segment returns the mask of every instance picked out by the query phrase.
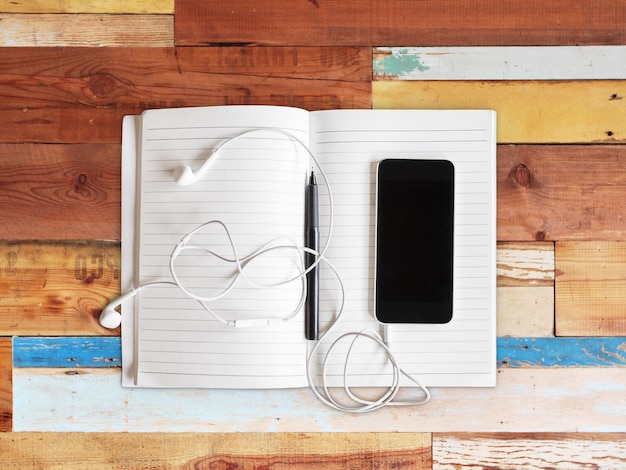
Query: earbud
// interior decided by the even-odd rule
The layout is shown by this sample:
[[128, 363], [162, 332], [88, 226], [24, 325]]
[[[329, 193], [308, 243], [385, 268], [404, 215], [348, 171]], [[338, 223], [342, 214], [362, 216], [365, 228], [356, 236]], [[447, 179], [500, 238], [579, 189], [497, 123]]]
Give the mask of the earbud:
[[212, 162], [213, 152], [206, 160], [198, 170], [194, 173], [189, 165], [178, 165], [173, 172], [173, 178], [177, 185], [181, 186], [185, 186], [194, 183], [200, 179], [204, 174]]
[[109, 329], [114, 329], [118, 327], [121, 323], [121, 314], [114, 309], [116, 308], [127, 300], [135, 296], [139, 291], [138, 289], [134, 289], [110, 302], [102, 311], [99, 318], [99, 321], [102, 326]]
[[173, 174], [173, 178], [177, 185], [181, 186], [185, 186], [194, 183], [197, 179], [192, 170], [188, 165], [180, 165], [174, 170]]

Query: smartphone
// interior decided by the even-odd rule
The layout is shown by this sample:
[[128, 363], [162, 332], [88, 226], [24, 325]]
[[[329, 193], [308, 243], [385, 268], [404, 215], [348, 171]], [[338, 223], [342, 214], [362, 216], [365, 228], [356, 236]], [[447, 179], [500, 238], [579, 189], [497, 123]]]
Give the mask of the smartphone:
[[375, 284], [375, 316], [382, 323], [447, 323], [452, 319], [453, 307], [454, 227], [454, 209], [455, 169], [451, 161], [443, 160], [385, 159], [377, 165], [376, 188]]

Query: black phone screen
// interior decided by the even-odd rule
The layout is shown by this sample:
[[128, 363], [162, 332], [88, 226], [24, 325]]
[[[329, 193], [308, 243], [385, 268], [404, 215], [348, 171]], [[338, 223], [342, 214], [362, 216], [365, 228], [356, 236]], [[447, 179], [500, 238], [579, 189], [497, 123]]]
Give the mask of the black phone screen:
[[452, 319], [454, 246], [454, 165], [448, 160], [417, 160], [390, 159], [379, 162], [377, 173], [375, 284], [375, 315], [381, 323], [447, 323]]

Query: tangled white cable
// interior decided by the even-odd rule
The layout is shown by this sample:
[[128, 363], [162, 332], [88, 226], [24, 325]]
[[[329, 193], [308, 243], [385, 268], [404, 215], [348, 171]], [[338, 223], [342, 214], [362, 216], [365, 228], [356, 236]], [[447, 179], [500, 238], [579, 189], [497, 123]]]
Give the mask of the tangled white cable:
[[[328, 232], [321, 251], [317, 252], [284, 237], [276, 237], [252, 253], [239, 257], [237, 247], [225, 223], [219, 220], [211, 220], [200, 225], [184, 236], [170, 254], [169, 267], [172, 280], [149, 282], [133, 289], [105, 307], [100, 318], [101, 325], [111, 328], [119, 326], [120, 314], [113, 309], [146, 287], [161, 285], [175, 286], [189, 297], [197, 300], [204, 309], [223, 324], [235, 327], [256, 327], [267, 326], [291, 320], [301, 311], [306, 295], [306, 274], [322, 262], [334, 273], [340, 286], [341, 300], [334, 322], [313, 345], [307, 355], [306, 373], [309, 386], [316, 398], [328, 406], [340, 411], [351, 413], [364, 413], [379, 409], [387, 405], [400, 406], [425, 404], [430, 398], [429, 390], [401, 368], [389, 347], [377, 332], [370, 330], [342, 333], [330, 343], [321, 363], [322, 369], [318, 375], [320, 382], [318, 386], [311, 367], [319, 362], [314, 360], [320, 348], [339, 321], [344, 310], [345, 290], [341, 277], [334, 266], [325, 256], [331, 238], [333, 222], [333, 202], [331, 189], [326, 175], [308, 146], [288, 132], [280, 129], [269, 128], [248, 130], [224, 141], [216, 148], [197, 172], [185, 165], [177, 167], [174, 172], [174, 179], [178, 184], [185, 185], [197, 181], [208, 168], [220, 149], [237, 139], [256, 132], [267, 131], [281, 133], [299, 144], [308, 154], [317, 167], [326, 187], [329, 200]], [[242, 279], [252, 286], [261, 289], [278, 287], [297, 281], [302, 282], [302, 293], [296, 308], [283, 318], [248, 318], [228, 320], [209, 307], [209, 303], [224, 297], [230, 292], [238, 279]], [[357, 340], [362, 338], [373, 341], [384, 350], [392, 371], [391, 383], [378, 398], [368, 399], [358, 396], [349, 384], [349, 366], [353, 348]], [[199, 295], [184, 285], [176, 267], [176, 259], [187, 250], [195, 250], [235, 265], [236, 271], [223, 290], [213, 296]], [[270, 284], [257, 284], [245, 274], [246, 266], [253, 260], [277, 250], [297, 251], [300, 269], [298, 273], [286, 279]], [[352, 338], [345, 360], [343, 371], [343, 391], [352, 404], [344, 404], [333, 395], [328, 384], [328, 361], [337, 345], [348, 338]], [[215, 225], [221, 227], [228, 239], [232, 256], [221, 255], [207, 247], [191, 243], [192, 238], [207, 227]], [[415, 400], [394, 401], [401, 387], [401, 378], [404, 374], [423, 392], [423, 397]], [[317, 256], [315, 263], [304, 269], [304, 253], [311, 253]]]

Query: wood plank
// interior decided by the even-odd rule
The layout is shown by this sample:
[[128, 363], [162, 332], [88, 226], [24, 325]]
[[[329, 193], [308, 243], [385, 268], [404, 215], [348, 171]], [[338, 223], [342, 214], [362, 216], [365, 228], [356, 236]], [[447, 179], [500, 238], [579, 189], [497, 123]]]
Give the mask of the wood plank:
[[174, 10], [174, 0], [151, 0], [149, 3], [142, 0], [57, 0], [53, 1], [31, 0], [18, 0], [20, 1], [3, 2], [0, 6], [0, 13], [98, 13], [121, 14], [173, 14]]
[[550, 286], [522, 287], [503, 287], [497, 287], [497, 336], [502, 337], [554, 337], [554, 288]]
[[117, 144], [81, 144], [59, 145], [21, 144], [0, 144], [0, 205], [4, 208], [0, 212], [0, 239], [26, 240], [45, 239], [90, 239], [94, 238], [120, 240], [121, 201], [120, 156], [121, 146]]
[[[557, 367], [626, 367], [626, 337], [596, 337], [592, 338], [578, 337], [573, 338], [567, 337], [508, 337], [497, 339], [497, 367], [517, 367], [534, 368]], [[15, 368], [108, 368], [121, 366], [121, 342], [119, 337], [15, 337], [13, 344], [13, 362]]]
[[557, 275], [555, 288], [556, 306], [556, 334], [562, 336], [589, 336], [622, 335], [626, 334], [626, 244], [622, 241], [559, 241], [556, 245], [556, 259]]
[[55, 368], [82, 367], [121, 367], [121, 344], [120, 337], [26, 337], [18, 336], [13, 339], [13, 361], [14, 367], [28, 368], [41, 367]]
[[373, 108], [458, 109], [493, 109], [497, 111], [497, 143], [606, 143], [626, 141], [626, 109], [622, 99], [626, 94], [626, 80], [597, 80], [591, 81], [373, 81]]
[[554, 244], [550, 242], [499, 242], [497, 246], [496, 267], [498, 286], [553, 286], [555, 265], [554, 256]]
[[336, 412], [319, 403], [308, 389], [270, 390], [224, 390], [130, 389], [120, 387], [120, 372], [116, 369], [14, 369], [14, 431], [63, 432], [128, 432], [151, 432], [155, 430], [185, 432], [401, 432], [626, 432], [626, 411], [622, 405], [626, 389], [626, 375], [623, 367], [520, 368], [498, 368], [498, 386], [491, 388], [432, 388], [432, 399], [427, 405], [406, 408], [392, 407], [370, 414], [351, 415]]
[[306, 469], [310, 468], [339, 469], [351, 468], [368, 469], [389, 469], [400, 468], [431, 469], [431, 439], [428, 433], [407, 433], [400, 436], [380, 433], [327, 433], [260, 433], [204, 434], [150, 432], [129, 434], [79, 433], [24, 433], [0, 436], [0, 446], [3, 450], [3, 469], [19, 469], [27, 467], [53, 469], [95, 469], [124, 468], [129, 470], [145, 468], [148, 461], [151, 468], [239, 468]]
[[174, 21], [173, 15], [120, 15], [98, 14], [42, 14], [0, 13], [0, 47], [68, 47], [72, 46], [107, 47], [173, 47]]
[[4, 124], [0, 130], [0, 142], [121, 142], [121, 120], [125, 114], [138, 114], [149, 108], [239, 104], [259, 104], [293, 106], [309, 109], [350, 108], [369, 108], [371, 104], [371, 48], [307, 48], [285, 47], [253, 48], [130, 48], [0, 48], [0, 94], [3, 98], [0, 107]]
[[497, 0], [451, 0], [408, 2], [402, 0], [334, 2], [309, 1], [290, 4], [288, 9], [280, 0], [266, 0], [261, 4], [253, 0], [214, 0], [210, 2], [199, 2], [192, 0], [177, 0], [175, 5], [176, 25], [176, 43], [187, 45], [227, 43], [264, 44], [402, 46], [418, 44], [430, 46], [522, 45], [626, 44], [626, 33], [622, 25], [626, 22], [626, 11], [618, 1], [601, 0], [591, 3], [584, 0], [511, 0], [504, 2]]
[[0, 338], [0, 435], [4, 432], [10, 432], [12, 429], [13, 392], [12, 381], [12, 342], [11, 338]]
[[64, 242], [22, 242], [0, 241], [0, 335], [104, 335], [119, 334], [119, 332], [107, 330], [100, 326], [98, 320], [100, 312], [109, 300], [120, 294], [120, 248], [118, 242], [95, 241], [77, 242], [68, 247]]
[[571, 80], [626, 79], [626, 64], [623, 60], [626, 55], [626, 46], [545, 46], [541, 47], [528, 46], [524, 47], [384, 47], [374, 50], [373, 65], [374, 80]]
[[498, 195], [497, 240], [618, 240], [626, 236], [626, 222], [620, 202], [626, 199], [626, 146], [612, 145], [593, 146], [573, 145], [536, 146], [530, 145], [509, 146], [499, 145], [497, 160], [497, 187]]
[[441, 434], [433, 434], [433, 470], [455, 470], [460, 468], [537, 469], [611, 469], [624, 468], [626, 464], [626, 434], [620, 433], [501, 433], [486, 434], [476, 433]]

